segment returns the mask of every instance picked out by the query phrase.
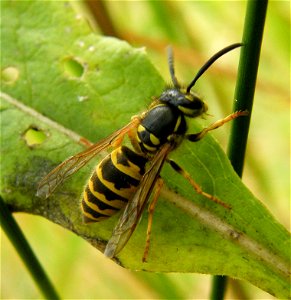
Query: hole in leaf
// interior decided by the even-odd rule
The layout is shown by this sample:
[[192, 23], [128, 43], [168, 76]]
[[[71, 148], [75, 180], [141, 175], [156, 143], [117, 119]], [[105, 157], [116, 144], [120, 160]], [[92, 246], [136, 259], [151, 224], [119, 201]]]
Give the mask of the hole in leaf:
[[78, 95], [77, 98], [79, 102], [83, 102], [88, 100], [89, 97], [87, 96], [82, 95]]
[[71, 77], [79, 78], [83, 76], [84, 70], [85, 69], [83, 65], [75, 59], [71, 57], [67, 57], [69, 58], [64, 59], [62, 65], [63, 63], [63, 66], [65, 74]]
[[44, 132], [36, 127], [37, 126], [31, 126], [24, 132], [23, 137], [28, 146], [30, 147], [35, 145], [42, 144], [46, 139], [47, 138]]
[[16, 82], [18, 80], [19, 76], [19, 70], [15, 67], [10, 67], [12, 66], [5, 68], [1, 71], [1, 77], [4, 83], [5, 82], [7, 84], [12, 84]]

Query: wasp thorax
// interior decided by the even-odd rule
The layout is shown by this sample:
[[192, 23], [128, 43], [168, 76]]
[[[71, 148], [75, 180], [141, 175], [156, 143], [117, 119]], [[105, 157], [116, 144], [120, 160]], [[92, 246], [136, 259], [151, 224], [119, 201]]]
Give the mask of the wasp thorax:
[[198, 95], [192, 92], [188, 93], [186, 91], [178, 89], [179, 88], [170, 88], [172, 89], [168, 89], [162, 93], [159, 99], [162, 102], [166, 103], [171, 106], [175, 107], [179, 110], [185, 115], [189, 117], [196, 117], [201, 115], [206, 112], [208, 108], [206, 104], [200, 99]]

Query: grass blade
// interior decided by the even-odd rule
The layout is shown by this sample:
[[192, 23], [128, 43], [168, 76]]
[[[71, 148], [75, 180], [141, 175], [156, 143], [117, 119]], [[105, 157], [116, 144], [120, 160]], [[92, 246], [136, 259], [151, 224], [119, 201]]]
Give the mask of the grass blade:
[[[235, 171], [241, 178], [243, 171], [243, 167], [248, 135], [256, 83], [257, 74], [264, 27], [268, 1], [264, 0], [258, 0], [254, 1], [249, 1], [247, 6], [244, 29], [242, 40], [243, 46], [241, 50], [238, 72], [237, 82], [235, 91], [233, 111], [244, 110], [249, 110], [249, 117], [239, 118], [233, 121], [228, 146], [228, 156]], [[222, 299], [225, 291], [227, 278], [226, 276], [214, 276], [211, 294], [211, 299]]]
[[46, 299], [53, 299], [57, 300], [61, 298], [58, 295], [40, 263], [33, 252], [30, 246], [17, 223], [8, 209], [2, 198], [0, 196], [0, 213], [1, 227], [8, 237], [25, 264], [42, 293]]

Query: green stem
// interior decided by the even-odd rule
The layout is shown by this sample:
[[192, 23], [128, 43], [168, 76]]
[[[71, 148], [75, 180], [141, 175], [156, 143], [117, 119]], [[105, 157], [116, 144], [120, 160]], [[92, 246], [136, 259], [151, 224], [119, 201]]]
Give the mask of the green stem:
[[[246, 148], [254, 96], [262, 40], [268, 1], [266, 0], [250, 0], [247, 6], [244, 29], [242, 40], [243, 46], [241, 50], [238, 72], [237, 82], [235, 91], [233, 111], [244, 110], [248, 110], [250, 116], [238, 118], [233, 121], [229, 140], [227, 153], [234, 169], [241, 178], [242, 175]], [[223, 297], [226, 286], [227, 277], [223, 276], [214, 276], [211, 294], [211, 299], [223, 299]]]
[[234, 98], [234, 111], [241, 110], [248, 110], [249, 114], [249, 117], [236, 118], [233, 122], [229, 141], [228, 152], [228, 156], [235, 170], [240, 177], [242, 176], [244, 159], [250, 122], [254, 96], [260, 53], [268, 1], [266, 0], [251, 0], [248, 2], [245, 20], [245, 24], [242, 41], [244, 45], [241, 50], [239, 65], [238, 70], [238, 75]]
[[227, 282], [227, 277], [225, 276], [213, 276], [212, 279], [212, 287], [210, 299], [214, 300], [223, 299]]
[[53, 286], [32, 250], [30, 246], [17, 223], [1, 197], [0, 198], [0, 214], [1, 226], [25, 264], [46, 299], [53, 299], [55, 300], [60, 299]]

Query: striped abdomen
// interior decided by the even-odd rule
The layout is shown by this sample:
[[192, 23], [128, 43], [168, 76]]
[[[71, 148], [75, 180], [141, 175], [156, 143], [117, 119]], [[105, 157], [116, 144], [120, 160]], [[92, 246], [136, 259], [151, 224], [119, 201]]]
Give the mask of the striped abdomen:
[[82, 201], [82, 208], [85, 222], [95, 222], [110, 217], [126, 205], [128, 201], [132, 198], [139, 184], [141, 179], [145, 172], [145, 167], [147, 159], [139, 155], [130, 149], [124, 146], [121, 146], [114, 150], [99, 163], [93, 173], [85, 189]]

